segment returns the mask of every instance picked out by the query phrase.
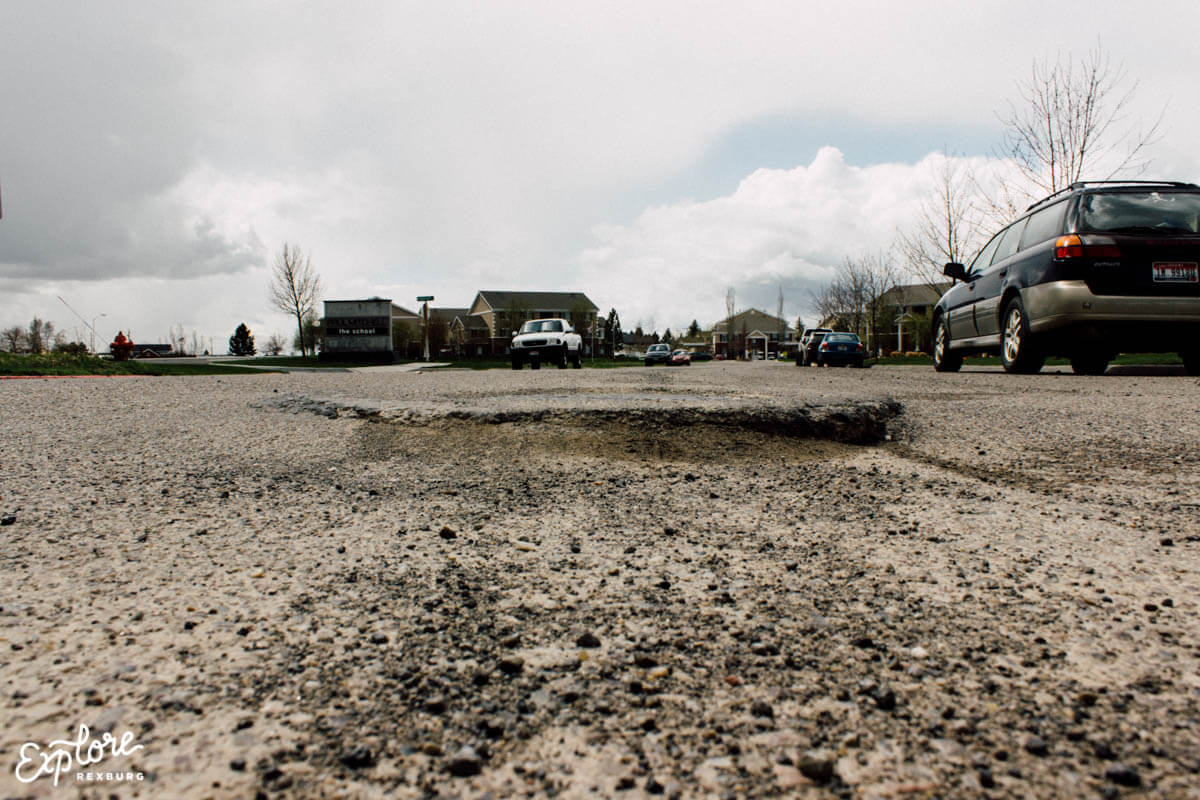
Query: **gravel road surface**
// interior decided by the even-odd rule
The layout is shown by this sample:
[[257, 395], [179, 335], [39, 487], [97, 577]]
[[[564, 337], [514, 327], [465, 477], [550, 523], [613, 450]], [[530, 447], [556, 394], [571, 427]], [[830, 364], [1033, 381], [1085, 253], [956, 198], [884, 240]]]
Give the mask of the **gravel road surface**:
[[[233, 376], [0, 381], [0, 753], [0, 797], [834, 797], [859, 798], [1200, 797], [1200, 379], [1151, 370], [1099, 377], [900, 367], [847, 370], [717, 362], [678, 369], [304, 373]], [[129, 732], [136, 751], [113, 752], [26, 783], [47, 752], [69, 752], [82, 724], [94, 743]]]

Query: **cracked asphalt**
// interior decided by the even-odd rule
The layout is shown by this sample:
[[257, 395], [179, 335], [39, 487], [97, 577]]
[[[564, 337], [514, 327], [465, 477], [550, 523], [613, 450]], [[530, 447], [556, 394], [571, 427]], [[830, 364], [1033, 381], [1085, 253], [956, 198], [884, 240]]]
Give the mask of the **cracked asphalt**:
[[[944, 375], [919, 367], [828, 370], [759, 362], [656, 369], [396, 372], [0, 382], [5, 457], [0, 463], [0, 752], [3, 797], [995, 797], [1200, 797], [1200, 631], [1196, 623], [1200, 557], [1200, 380], [1157, 370], [1083, 378], [1063, 371], [1016, 377], [985, 369]], [[82, 772], [18, 781], [21, 745], [72, 737], [82, 723], [94, 734], [132, 732], [141, 750], [91, 765], [134, 778], [98, 781]]]

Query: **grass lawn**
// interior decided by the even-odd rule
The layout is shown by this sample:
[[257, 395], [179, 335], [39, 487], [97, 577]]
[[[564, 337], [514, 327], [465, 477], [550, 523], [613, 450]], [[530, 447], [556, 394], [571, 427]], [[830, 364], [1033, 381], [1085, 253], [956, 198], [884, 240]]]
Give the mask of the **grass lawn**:
[[235, 366], [190, 363], [182, 359], [168, 361], [150, 360], [135, 360], [120, 362], [89, 356], [79, 356], [53, 353], [36, 355], [0, 353], [0, 376], [76, 376], [139, 375], [155, 376], [168, 375], [212, 375], [253, 374], [250, 370]]

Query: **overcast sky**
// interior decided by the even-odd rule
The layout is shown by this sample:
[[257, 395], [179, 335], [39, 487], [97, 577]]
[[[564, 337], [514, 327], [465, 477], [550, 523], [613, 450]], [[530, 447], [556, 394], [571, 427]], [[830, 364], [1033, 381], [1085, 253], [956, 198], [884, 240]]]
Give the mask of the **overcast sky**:
[[1131, 113], [1148, 118], [1167, 108], [1148, 177], [1200, 181], [1195, 55], [1200, 3], [1182, 2], [742, 2], [336, 2], [8, 2], [0, 3], [0, 325], [24, 324], [36, 314], [87, 341], [86, 329], [61, 298], [109, 340], [119, 327], [143, 342], [165, 341], [172, 325], [214, 340], [218, 353], [243, 320], [262, 344], [273, 331], [292, 337], [289, 319], [268, 307], [269, 267], [285, 241], [310, 253], [331, 300], [383, 296], [414, 309], [416, 295], [435, 294], [436, 305], [467, 306], [478, 289], [585, 291], [604, 313], [615, 306], [626, 328], [706, 325], [724, 317], [726, 289], [734, 287], [738, 306], [774, 311], [782, 286], [785, 317], [809, 316], [808, 296], [845, 256], [887, 248], [931, 186], [932, 162], [945, 150], [982, 164], [1002, 138], [998, 118], [1035, 59], [1102, 46], [1139, 85]]

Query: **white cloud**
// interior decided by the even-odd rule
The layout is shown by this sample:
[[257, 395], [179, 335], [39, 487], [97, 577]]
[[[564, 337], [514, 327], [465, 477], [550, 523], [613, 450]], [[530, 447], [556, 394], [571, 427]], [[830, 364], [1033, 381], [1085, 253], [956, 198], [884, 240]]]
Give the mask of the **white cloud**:
[[[578, 268], [598, 304], [616, 305], [624, 320], [655, 319], [660, 328], [683, 326], [695, 318], [705, 325], [724, 317], [726, 289], [734, 287], [740, 309], [751, 305], [775, 314], [779, 289], [782, 285], [787, 319], [806, 312], [809, 293], [827, 280], [841, 261], [867, 252], [889, 251], [897, 231], [913, 223], [921, 200], [931, 190], [935, 163], [944, 157], [935, 153], [915, 164], [883, 164], [860, 168], [846, 164], [840, 150], [826, 146], [809, 165], [787, 170], [758, 170], [743, 181], [732, 195], [703, 202], [676, 204], [647, 210], [631, 225], [596, 228], [597, 245], [580, 254]], [[968, 158], [974, 169], [988, 169], [988, 161]]]

